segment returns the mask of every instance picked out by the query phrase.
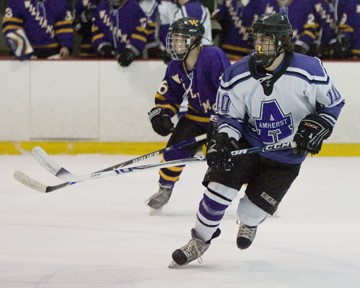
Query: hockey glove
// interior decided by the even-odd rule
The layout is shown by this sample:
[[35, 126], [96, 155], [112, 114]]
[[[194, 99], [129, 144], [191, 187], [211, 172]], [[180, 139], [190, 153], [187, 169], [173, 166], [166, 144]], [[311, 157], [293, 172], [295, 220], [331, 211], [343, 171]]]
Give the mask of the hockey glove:
[[230, 171], [234, 164], [233, 158], [231, 154], [231, 151], [240, 149], [237, 142], [234, 138], [229, 138], [226, 133], [218, 133], [214, 138], [210, 140], [208, 148], [206, 155], [207, 163], [209, 167], [214, 167], [220, 171]]
[[118, 63], [123, 67], [126, 67], [130, 65], [136, 57], [141, 55], [141, 54], [134, 46], [130, 45], [130, 46], [125, 48], [120, 55], [118, 59]]
[[113, 58], [115, 55], [115, 51], [112, 46], [112, 45], [108, 43], [104, 43], [100, 45], [98, 49], [98, 55], [103, 58]]
[[333, 128], [331, 124], [320, 116], [316, 114], [308, 114], [300, 123], [298, 129], [294, 137], [294, 141], [296, 142], [297, 146], [296, 150], [296, 154], [300, 155], [304, 155], [306, 152], [310, 152], [312, 154], [317, 154], [321, 149], [322, 144], [324, 139], [326, 139], [331, 135]]
[[171, 116], [170, 115], [169, 110], [163, 108], [155, 107], [148, 113], [148, 114], [154, 131], [158, 134], [162, 136], [166, 136], [170, 134], [174, 129], [174, 125], [171, 120]]

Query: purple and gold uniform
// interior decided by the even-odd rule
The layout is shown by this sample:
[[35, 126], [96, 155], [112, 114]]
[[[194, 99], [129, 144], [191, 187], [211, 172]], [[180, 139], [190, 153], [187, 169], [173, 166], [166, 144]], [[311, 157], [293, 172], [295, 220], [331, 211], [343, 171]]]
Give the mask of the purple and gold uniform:
[[101, 2], [97, 7], [94, 14], [92, 32], [92, 43], [95, 50], [98, 51], [102, 44], [106, 43], [110, 43], [116, 52], [117, 53], [121, 53], [127, 45], [131, 45], [136, 48], [140, 52], [142, 52], [147, 41], [147, 36], [148, 32], [147, 27], [147, 18], [136, 0], [128, 0], [123, 2], [119, 8], [115, 9], [112, 8], [108, 1]]
[[343, 5], [339, 5], [339, 29], [340, 33], [344, 35], [348, 39], [350, 46], [350, 50], [351, 56], [358, 58], [360, 57], [360, 0], [346, 0]]
[[[316, 51], [311, 52], [311, 49], [317, 49], [320, 41], [325, 45], [329, 43], [333, 35], [334, 23], [334, 15], [327, 0], [294, 0], [290, 1], [268, 0], [260, 0], [258, 1], [250, 1], [248, 5], [244, 8], [243, 15], [243, 19], [244, 25], [250, 27], [253, 22], [261, 15], [264, 13], [283, 13], [287, 15], [294, 31], [294, 42], [297, 47], [302, 47], [304, 51], [298, 51], [307, 54], [316, 54]], [[282, 1], [286, 5], [279, 5]]]
[[239, 60], [243, 56], [247, 55], [250, 51], [249, 38], [249, 32], [247, 28], [243, 25], [243, 13], [244, 7], [239, 0], [223, 0], [219, 6], [217, 10], [215, 10], [212, 17], [219, 22], [222, 28], [222, 31], [220, 35], [220, 46], [231, 60]]
[[[171, 116], [177, 115], [181, 104], [184, 98], [188, 98], [188, 109], [186, 113], [179, 122], [169, 141], [168, 146], [189, 138], [194, 137], [206, 132], [208, 128], [210, 115], [215, 114], [214, 107], [216, 99], [216, 94], [223, 74], [226, 68], [230, 66], [230, 62], [225, 53], [218, 47], [205, 46], [202, 49], [192, 71], [186, 69], [184, 61], [171, 61], [167, 68], [165, 76], [159, 88], [155, 98], [155, 103], [157, 107], [168, 109]], [[160, 170], [160, 182], [165, 185], [173, 187], [176, 181], [178, 181], [183, 168], [181, 167], [171, 167]], [[190, 157], [194, 155], [194, 151], [188, 147], [187, 148], [172, 150], [163, 155], [165, 161]]]
[[74, 31], [72, 27], [72, 17], [68, 6], [65, 0], [9, 0], [7, 4], [3, 21], [3, 32], [6, 38], [7, 33], [8, 33], [23, 29], [32, 47], [33, 47], [35, 56], [42, 58], [46, 58], [58, 54], [61, 47], [67, 47], [71, 51], [74, 45]]

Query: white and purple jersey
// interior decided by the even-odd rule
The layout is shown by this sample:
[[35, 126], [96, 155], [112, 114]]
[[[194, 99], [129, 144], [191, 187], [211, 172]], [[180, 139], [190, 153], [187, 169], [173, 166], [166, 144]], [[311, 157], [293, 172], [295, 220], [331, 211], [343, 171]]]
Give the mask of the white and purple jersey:
[[[224, 132], [238, 140], [243, 137], [253, 146], [257, 146], [292, 141], [297, 130], [300, 122], [306, 115], [316, 112], [334, 126], [344, 104], [344, 100], [333, 84], [322, 64], [320, 59], [296, 53], [286, 53], [284, 59], [278, 68], [271, 74], [256, 66], [250, 56], [246, 56], [225, 71], [217, 97], [217, 111], [219, 132]], [[290, 150], [262, 153], [266, 158], [285, 163], [294, 164], [301, 163], [307, 156], [298, 156]]]
[[209, 117], [215, 113], [214, 108], [216, 98], [216, 94], [220, 84], [221, 78], [224, 72], [231, 64], [225, 53], [219, 47], [207, 46], [202, 48], [194, 67], [190, 72], [186, 69], [184, 61], [171, 61], [167, 68], [165, 76], [159, 88], [155, 97], [155, 103], [157, 107], [167, 108], [171, 116], [178, 114], [180, 106], [184, 99], [188, 98], [188, 110], [184, 117], [196, 122], [199, 124], [204, 123], [209, 123]]
[[202, 40], [202, 45], [212, 45], [211, 22], [209, 9], [203, 5], [200, 0], [191, 0], [183, 5], [176, 4], [169, 1], [161, 1], [161, 3], [158, 7], [160, 18], [160, 38], [161, 42], [165, 45], [165, 41], [168, 30], [171, 24], [177, 20], [186, 17], [190, 17], [198, 19], [203, 25], [205, 29], [205, 33]]

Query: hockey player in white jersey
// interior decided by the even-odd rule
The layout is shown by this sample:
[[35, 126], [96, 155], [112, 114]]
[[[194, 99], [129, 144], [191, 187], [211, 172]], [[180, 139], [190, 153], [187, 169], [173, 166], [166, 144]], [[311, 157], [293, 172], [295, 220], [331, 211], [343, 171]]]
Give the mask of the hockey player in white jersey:
[[[239, 249], [247, 249], [254, 240], [258, 226], [266, 219], [267, 215], [275, 212], [282, 199], [299, 173], [301, 164], [308, 153], [316, 154], [320, 151], [323, 141], [330, 136], [344, 103], [342, 96], [337, 91], [319, 59], [293, 52], [295, 48], [291, 42], [293, 32], [287, 16], [277, 13], [261, 15], [252, 26], [252, 33], [254, 48], [253, 52], [230, 67], [225, 71], [217, 97], [218, 134], [210, 141], [206, 156], [209, 167], [203, 182], [206, 188], [197, 211], [195, 225], [191, 232], [191, 239], [186, 245], [174, 251], [172, 255], [173, 261], [169, 266], [184, 265], [198, 258], [209, 248], [211, 240], [220, 235], [219, 226], [227, 208], [235, 198], [243, 185], [247, 184], [245, 195], [241, 198], [237, 209], [239, 229], [235, 239]], [[237, 149], [291, 141], [298, 143], [296, 150], [285, 150], [246, 155], [233, 158], [230, 152]]]

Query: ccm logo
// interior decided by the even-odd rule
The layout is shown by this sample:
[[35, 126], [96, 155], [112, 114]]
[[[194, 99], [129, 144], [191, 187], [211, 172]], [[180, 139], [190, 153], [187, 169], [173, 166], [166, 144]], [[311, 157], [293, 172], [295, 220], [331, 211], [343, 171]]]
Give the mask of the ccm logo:
[[275, 207], [276, 206], [278, 202], [273, 198], [271, 196], [264, 192], [262, 192], [261, 195], [261, 197], [271, 205]]
[[275, 144], [270, 146], [265, 147], [264, 151], [269, 151], [278, 149], [283, 148], [290, 147], [291, 145], [291, 143], [277, 143], [279, 144]]

